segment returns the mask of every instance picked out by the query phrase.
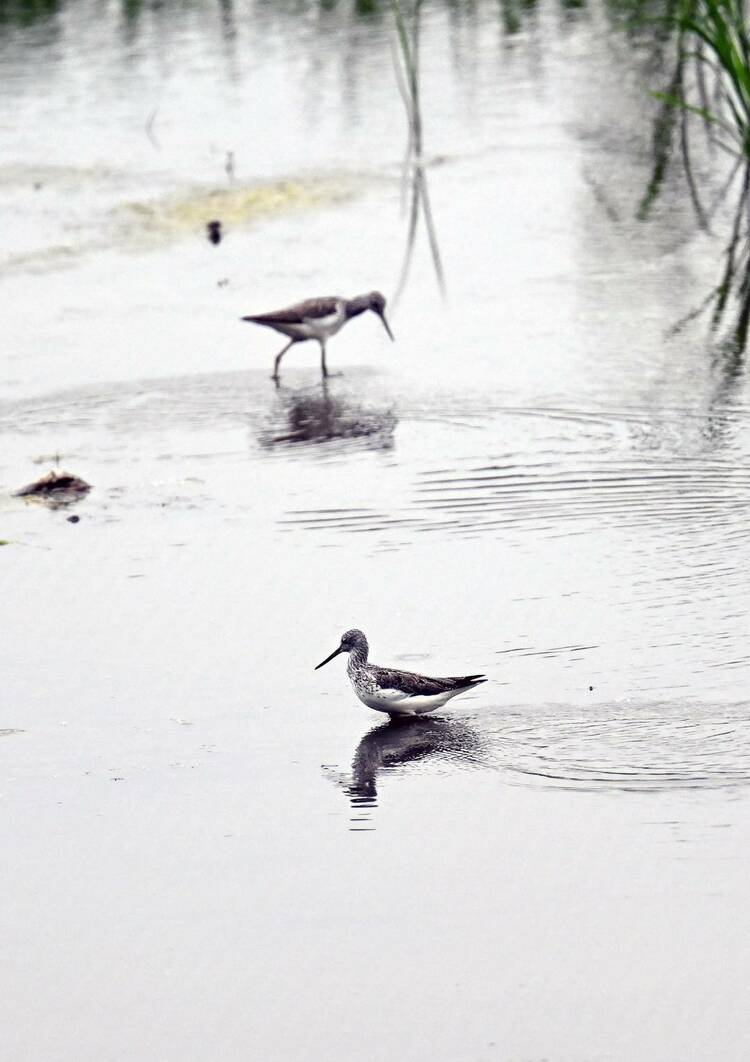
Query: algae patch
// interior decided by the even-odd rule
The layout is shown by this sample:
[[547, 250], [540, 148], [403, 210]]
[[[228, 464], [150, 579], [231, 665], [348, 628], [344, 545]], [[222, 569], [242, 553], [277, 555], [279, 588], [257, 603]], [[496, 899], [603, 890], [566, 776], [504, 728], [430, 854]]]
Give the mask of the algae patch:
[[[313, 178], [305, 180], [294, 179], [220, 189], [197, 189], [179, 196], [127, 204], [119, 213], [128, 215], [130, 235], [141, 239], [153, 236], [161, 238], [178, 238], [191, 232], [204, 230], [209, 218], [220, 218], [223, 226], [244, 226], [257, 220], [285, 214], [294, 211], [316, 208], [349, 198], [354, 192], [354, 182], [341, 178]], [[134, 232], [131, 227], [134, 220], [140, 223]]]

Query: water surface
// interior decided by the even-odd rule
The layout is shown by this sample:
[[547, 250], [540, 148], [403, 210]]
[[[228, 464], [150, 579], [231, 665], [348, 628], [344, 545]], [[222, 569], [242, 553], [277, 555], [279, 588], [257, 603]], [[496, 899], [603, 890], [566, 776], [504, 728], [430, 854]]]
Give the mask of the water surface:
[[[449, 290], [443, 304], [422, 242], [393, 318], [394, 346], [373, 318], [359, 318], [331, 343], [329, 363], [344, 374], [320, 384], [315, 349], [290, 351], [278, 390], [269, 379], [277, 338], [238, 322], [239, 315], [325, 292], [395, 291], [406, 239], [400, 178], [406, 124], [392, 69], [389, 19], [345, 6], [238, 4], [103, 9], [83, 1], [0, 33], [5, 99], [0, 197], [8, 223], [0, 267], [6, 303], [0, 433], [0, 547], [5, 606], [0, 784], [9, 866], [3, 917], [6, 1051], [13, 1060], [274, 1058], [467, 1059], [646, 1062], [748, 1058], [750, 727], [748, 629], [750, 402], [744, 361], [713, 350], [699, 322], [668, 339], [667, 332], [712, 283], [722, 240], [696, 236], [682, 186], [672, 177], [651, 223], [634, 220], [650, 172], [646, 56], [603, 8], [425, 5], [422, 36], [427, 169]], [[375, 661], [437, 673], [484, 671], [491, 681], [420, 724], [392, 726], [354, 700], [339, 661], [315, 675], [311, 669], [353, 624], [367, 630]], [[94, 490], [71, 509], [26, 504], [12, 492], [54, 466], [81, 476]], [[212, 247], [203, 226], [218, 215], [227, 235]]]

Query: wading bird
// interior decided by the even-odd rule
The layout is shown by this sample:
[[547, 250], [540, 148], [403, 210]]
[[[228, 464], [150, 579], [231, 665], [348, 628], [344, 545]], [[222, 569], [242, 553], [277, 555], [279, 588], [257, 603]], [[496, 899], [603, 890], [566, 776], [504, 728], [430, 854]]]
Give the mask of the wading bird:
[[449, 700], [487, 680], [480, 674], [457, 677], [433, 678], [406, 671], [384, 668], [368, 663], [369, 646], [364, 633], [356, 628], [346, 632], [342, 637], [339, 647], [314, 669], [317, 670], [341, 653], [349, 653], [347, 672], [355, 693], [362, 703], [371, 708], [386, 713], [392, 717], [422, 715], [444, 705]]
[[293, 344], [309, 340], [317, 340], [321, 349], [321, 371], [324, 378], [328, 376], [326, 361], [326, 344], [329, 338], [337, 333], [348, 320], [369, 310], [379, 316], [390, 338], [394, 338], [385, 316], [386, 299], [380, 292], [375, 291], [348, 299], [333, 297], [312, 298], [280, 310], [262, 314], [242, 316], [241, 320], [269, 327], [289, 337], [289, 341], [276, 356], [272, 380], [279, 382], [279, 367], [282, 357]]

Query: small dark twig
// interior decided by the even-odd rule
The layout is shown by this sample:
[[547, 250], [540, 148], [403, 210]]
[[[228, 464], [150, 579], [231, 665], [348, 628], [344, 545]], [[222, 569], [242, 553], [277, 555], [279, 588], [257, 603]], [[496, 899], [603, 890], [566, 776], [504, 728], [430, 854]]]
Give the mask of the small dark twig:
[[155, 134], [154, 129], [155, 121], [158, 111], [158, 107], [155, 107], [150, 113], [145, 124], [145, 132], [148, 138], [156, 150], [161, 150], [161, 146]]

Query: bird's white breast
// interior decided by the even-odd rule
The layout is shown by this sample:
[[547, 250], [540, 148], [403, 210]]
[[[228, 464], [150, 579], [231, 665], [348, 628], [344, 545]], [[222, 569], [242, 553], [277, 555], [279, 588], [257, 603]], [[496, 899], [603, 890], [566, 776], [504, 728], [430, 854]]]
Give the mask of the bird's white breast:
[[399, 690], [380, 689], [373, 691], [368, 691], [355, 687], [355, 691], [360, 701], [370, 708], [391, 714], [408, 715], [420, 715], [431, 711], [445, 704], [455, 694], [453, 690], [435, 695], [410, 696]]
[[344, 305], [341, 301], [335, 312], [324, 317], [310, 318], [305, 318], [300, 328], [306, 330], [307, 338], [320, 339], [324, 340], [337, 333], [346, 321]]

